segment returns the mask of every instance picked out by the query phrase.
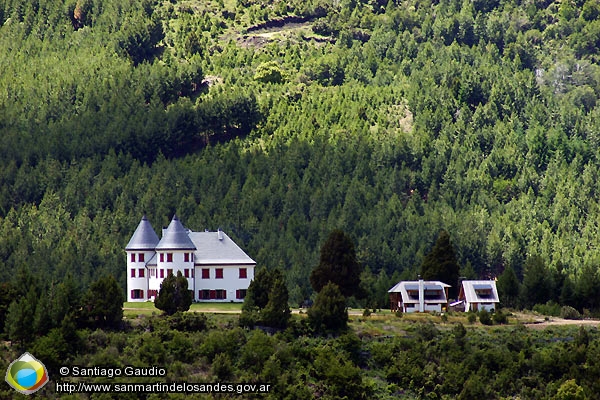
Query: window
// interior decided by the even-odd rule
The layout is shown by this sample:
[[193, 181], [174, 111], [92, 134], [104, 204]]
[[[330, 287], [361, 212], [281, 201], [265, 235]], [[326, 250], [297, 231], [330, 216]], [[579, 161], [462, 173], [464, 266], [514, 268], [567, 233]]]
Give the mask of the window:
[[167, 276], [172, 275], [173, 275], [173, 269], [167, 269]]
[[136, 277], [135, 270], [133, 267], [131, 270], [131, 277], [134, 278]]
[[247, 277], [247, 268], [239, 268], [239, 278], [242, 279], [246, 279]]
[[203, 268], [202, 271], [202, 279], [210, 279], [210, 269], [206, 268]]
[[138, 276], [139, 278], [143, 278], [145, 277], [145, 273], [144, 268], [140, 268], [138, 271]]
[[184, 262], [189, 262], [189, 253], [184, 253]]
[[210, 291], [208, 290], [199, 290], [199, 299], [202, 300], [206, 300], [210, 299]]
[[189, 278], [189, 271], [188, 269], [184, 269], [184, 276], [185, 278]]
[[219, 290], [216, 290], [216, 299], [221, 300], [226, 299], [226, 290], [221, 289], [217, 289]]
[[158, 293], [158, 291], [156, 290], [148, 290], [148, 296], [149, 298], [154, 297], [156, 297]]
[[247, 289], [239, 289], [237, 290], [236, 291], [236, 299], [244, 299], [246, 296]]
[[164, 253], [160, 253], [159, 256], [160, 262], [164, 262]]
[[133, 289], [135, 290], [131, 290], [131, 298], [134, 299], [143, 299], [144, 297], [144, 291], [139, 289]]
[[164, 278], [164, 269], [160, 269], [160, 278]]
[[136, 253], [132, 253], [130, 259], [131, 262], [135, 262], [136, 261], [135, 254]]
[[173, 262], [173, 253], [167, 253], [167, 262]]
[[215, 271], [215, 278], [218, 279], [223, 279], [223, 269], [221, 268], [216, 268]]
[[150, 271], [150, 276], [153, 277], [155, 276], [155, 269], [151, 268], [153, 269], [148, 270]]
[[139, 253], [138, 256], [138, 261], [141, 262], [145, 262], [145, 257], [144, 253]]

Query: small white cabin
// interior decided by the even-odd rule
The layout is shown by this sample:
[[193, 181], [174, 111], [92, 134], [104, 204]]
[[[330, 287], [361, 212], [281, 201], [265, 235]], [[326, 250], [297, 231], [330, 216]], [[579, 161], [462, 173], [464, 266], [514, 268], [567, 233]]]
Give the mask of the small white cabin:
[[441, 312], [448, 307], [448, 288], [451, 286], [439, 281], [425, 281], [421, 279], [417, 281], [402, 281], [397, 284], [388, 291], [390, 294], [391, 310], [394, 311], [400, 310], [405, 313], [418, 312]]

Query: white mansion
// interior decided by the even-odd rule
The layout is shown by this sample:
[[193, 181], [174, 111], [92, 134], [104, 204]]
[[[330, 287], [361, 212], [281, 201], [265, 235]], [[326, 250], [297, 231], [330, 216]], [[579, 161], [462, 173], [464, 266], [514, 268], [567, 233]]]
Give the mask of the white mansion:
[[194, 232], [185, 228], [175, 215], [168, 227], [162, 231], [162, 239], [160, 239], [144, 215], [125, 249], [127, 254], [127, 301], [141, 301], [154, 300], [164, 279], [171, 273], [175, 275], [180, 271], [184, 277], [188, 279], [188, 288], [193, 291], [195, 301], [227, 301], [242, 302], [254, 274], [255, 262], [220, 229], [216, 232]]

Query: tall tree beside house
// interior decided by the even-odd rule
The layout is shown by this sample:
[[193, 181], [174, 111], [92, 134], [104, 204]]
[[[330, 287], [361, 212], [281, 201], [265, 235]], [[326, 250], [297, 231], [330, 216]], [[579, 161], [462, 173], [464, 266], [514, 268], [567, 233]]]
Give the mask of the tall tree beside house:
[[289, 320], [291, 313], [288, 303], [288, 292], [284, 277], [281, 270], [277, 269], [270, 271], [263, 267], [256, 275], [254, 279], [250, 284], [242, 308], [242, 313], [240, 317], [240, 325], [249, 327], [253, 327], [257, 325], [275, 328], [285, 328]]
[[424, 280], [439, 280], [451, 286], [449, 289], [449, 298], [456, 298], [458, 294], [458, 281], [460, 268], [458, 264], [455, 252], [451, 242], [449, 234], [446, 230], [441, 230], [435, 244], [429, 253], [425, 257], [421, 266], [421, 275]]
[[160, 286], [160, 289], [154, 303], [156, 308], [160, 309], [168, 315], [172, 315], [179, 311], [188, 311], [193, 301], [192, 294], [188, 289], [188, 280], [178, 271], [176, 276], [169, 274], [167, 278], [164, 279]]
[[507, 266], [502, 273], [498, 278], [497, 284], [497, 288], [500, 301], [500, 304], [505, 307], [516, 307], [518, 303], [519, 299], [520, 287], [520, 283], [514, 270], [511, 266]]
[[356, 257], [356, 253], [353, 240], [341, 230], [337, 229], [331, 232], [320, 250], [320, 260], [318, 266], [313, 269], [310, 276], [310, 282], [313, 288], [316, 292], [320, 292], [330, 282], [336, 284], [343, 296], [347, 298], [351, 296], [362, 297], [362, 291], [360, 287], [360, 277], [362, 268]]

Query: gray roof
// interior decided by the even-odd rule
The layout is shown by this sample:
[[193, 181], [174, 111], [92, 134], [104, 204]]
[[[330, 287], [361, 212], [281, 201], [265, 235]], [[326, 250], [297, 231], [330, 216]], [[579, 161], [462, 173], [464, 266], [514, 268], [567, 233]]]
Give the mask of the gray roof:
[[496, 286], [496, 282], [493, 280], [464, 280], [460, 291], [459, 298], [461, 300], [465, 300], [470, 303], [495, 303], [499, 302], [499, 298]]
[[177, 217], [175, 215], [166, 230], [163, 230], [163, 236], [159, 243], [156, 246], [156, 250], [196, 250], [196, 247], [189, 236], [189, 231], [183, 227], [183, 226]]
[[126, 247], [125, 250], [153, 250], [159, 242], [159, 238], [148, 220], [145, 215], [144, 215]]
[[[451, 286], [439, 281], [423, 281], [424, 291], [436, 291], [436, 295], [431, 295], [427, 293], [424, 293], [425, 303], [446, 303], [447, 301], [446, 295], [444, 289]], [[387, 291], [390, 293], [397, 292], [401, 293], [403, 303], [418, 303], [419, 301], [418, 295], [414, 297], [407, 292], [412, 291], [419, 291], [419, 281], [401, 281], [389, 290]]]
[[190, 232], [189, 237], [195, 245], [196, 250], [194, 254], [195, 260], [195, 265], [216, 265], [220, 264], [243, 265], [254, 265], [257, 263], [249, 257], [240, 247], [223, 232], [220, 230], [217, 232]]

